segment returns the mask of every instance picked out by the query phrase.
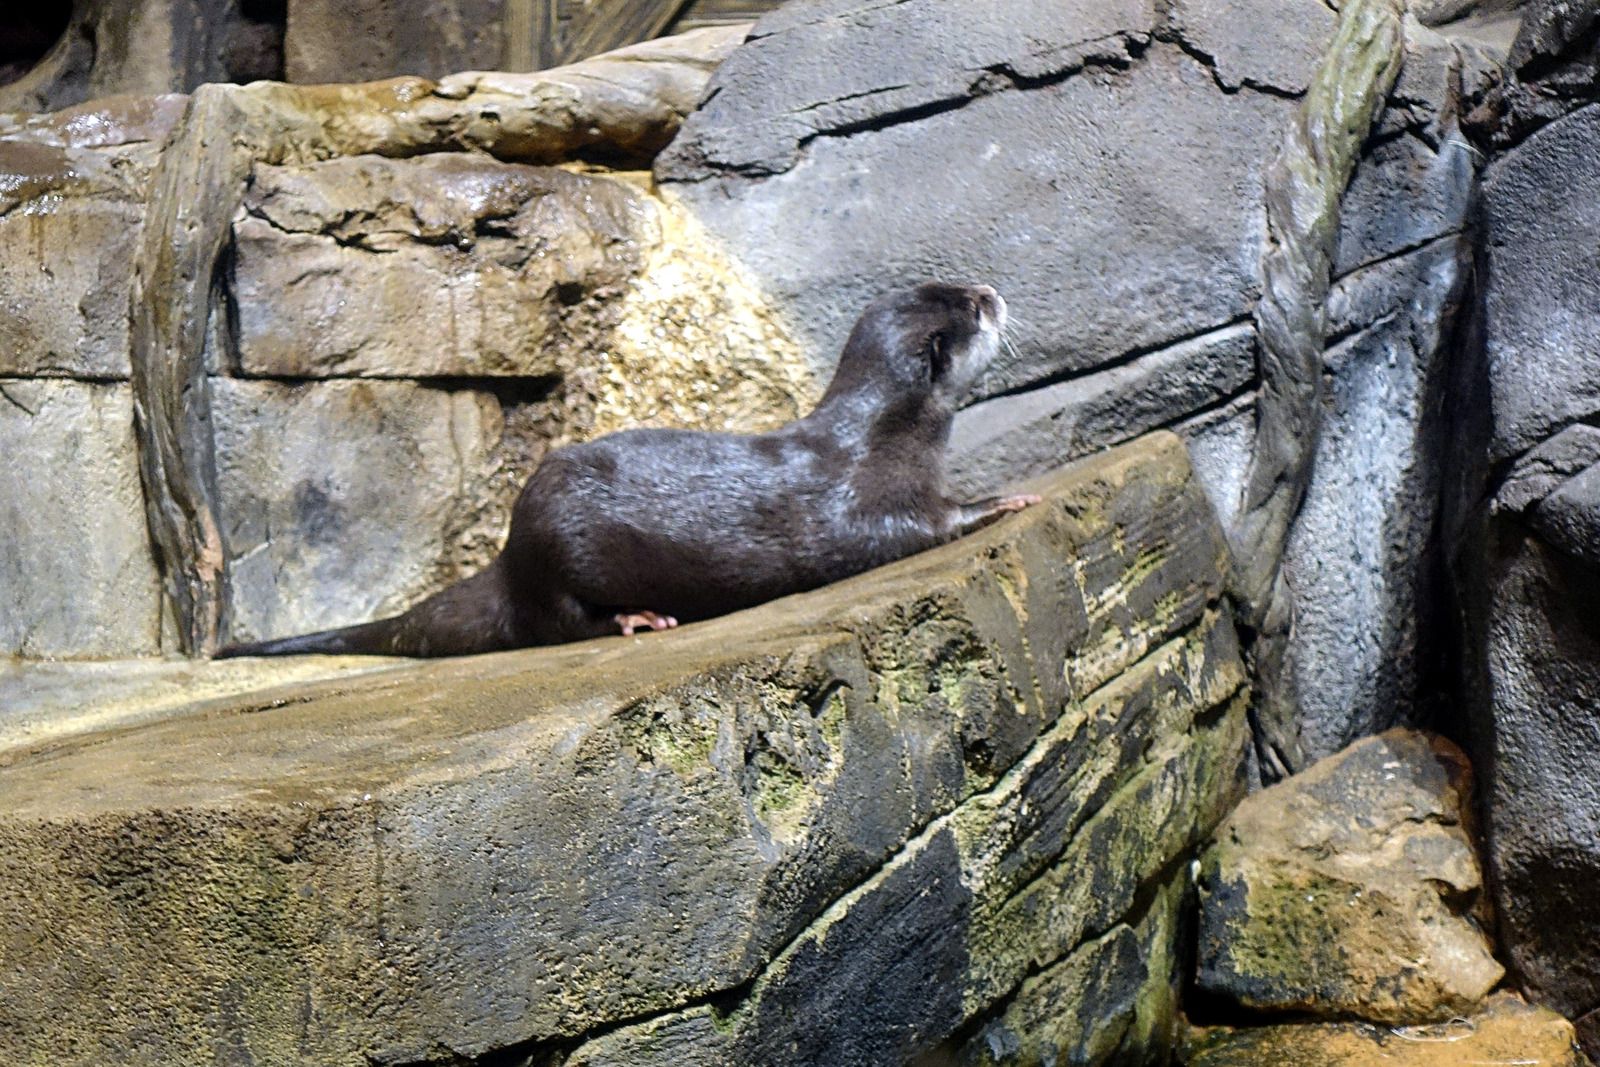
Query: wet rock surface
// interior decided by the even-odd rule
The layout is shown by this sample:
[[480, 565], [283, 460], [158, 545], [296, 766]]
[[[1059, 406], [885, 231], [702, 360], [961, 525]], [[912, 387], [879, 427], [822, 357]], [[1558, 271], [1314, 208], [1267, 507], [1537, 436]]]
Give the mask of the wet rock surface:
[[1245, 800], [1226, 821], [1202, 861], [1198, 987], [1252, 1009], [1354, 1017], [1395, 1024], [1445, 1020], [1475, 1011], [1503, 974], [1484, 932], [1490, 915], [1473, 834], [1471, 768], [1461, 750], [1444, 739], [1400, 729], [1364, 740]]
[[[1161, 434], [1070, 469], [1041, 486], [1048, 502], [962, 541], [816, 592], [678, 632], [416, 666], [227, 702], [122, 730], [6, 752], [0, 883], [0, 966], [27, 979], [0, 986], [12, 1052], [81, 1062], [186, 1063], [222, 1047], [248, 1048], [259, 1061], [415, 1063], [496, 1055], [565, 1056], [568, 1063], [896, 1063], [955, 1041], [977, 1062], [993, 1048], [1093, 1048], [1092, 1063], [1159, 1060], [1172, 1032], [1176, 980], [1170, 912], [1186, 889], [1188, 858], [1242, 791], [1244, 677], [1221, 598], [1225, 549], [1176, 438]], [[963, 1023], [989, 1012], [994, 1036], [967, 1043]], [[1050, 1003], [1077, 1002], [1080, 1023], [1057, 1019]], [[139, 1027], [120, 1020], [137, 1003]]]
[[95, 380], [126, 379], [129, 374], [127, 309], [130, 283], [129, 264], [140, 231], [146, 183], [161, 142], [182, 113], [182, 97], [118, 98], [36, 119], [9, 123], [0, 116], [0, 243], [11, 252], [0, 257], [0, 375], [72, 377]]

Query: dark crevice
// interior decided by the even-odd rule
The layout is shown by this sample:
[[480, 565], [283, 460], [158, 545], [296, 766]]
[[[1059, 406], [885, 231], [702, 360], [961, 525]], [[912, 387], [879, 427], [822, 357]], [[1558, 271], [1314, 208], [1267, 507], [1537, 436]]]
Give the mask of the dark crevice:
[[753, 977], [740, 985], [705, 994], [665, 1008], [651, 1010], [597, 1024], [574, 1035], [558, 1038], [539, 1038], [514, 1043], [478, 1055], [467, 1055], [447, 1050], [416, 1060], [391, 1060], [368, 1055], [368, 1061], [375, 1067], [559, 1067], [582, 1045], [628, 1028], [642, 1025], [667, 1017], [706, 1008], [719, 1020], [735, 1015], [752, 991], [757, 979]]
[[[1088, 69], [1095, 68], [1126, 70], [1143, 51], [1146, 42], [1142, 36], [1121, 33], [1075, 43], [1073, 47], [1083, 47], [1120, 41], [1124, 49], [1124, 55], [1091, 54], [1067, 63], [1060, 69], [1040, 75], [1024, 75], [1005, 63], [992, 65], [973, 72], [975, 77], [965, 94], [927, 102], [816, 130], [799, 141], [796, 149], [802, 149], [817, 137], [847, 137], [866, 132], [875, 132], [959, 109], [985, 97], [1012, 90], [1027, 91], [1058, 85]], [[872, 93], [862, 93], [855, 96], [868, 96]]]
[[223, 64], [229, 80], [240, 84], [260, 80], [284, 80], [284, 46], [287, 24], [287, 0], [239, 0], [237, 11], [228, 21], [223, 48]]
[[1174, 45], [1208, 71], [1219, 90], [1225, 95], [1231, 96], [1247, 90], [1275, 98], [1291, 101], [1299, 101], [1304, 95], [1304, 90], [1292, 90], [1246, 77], [1241, 78], [1237, 84], [1230, 84], [1223, 77], [1215, 57], [1188, 40], [1177, 25], [1170, 23], [1156, 34], [1157, 39]]
[[37, 412], [29, 408], [18, 400], [8, 392], [4, 386], [0, 384], [0, 397], [16, 408], [20, 410], [30, 417], [36, 416]]
[[1253, 397], [1259, 385], [1258, 379], [1253, 377], [1243, 387], [1201, 406], [1185, 412], [1147, 429], [1131, 434], [1128, 439], [1148, 433], [1162, 430], [1175, 431], [1186, 424], [1223, 411], [1241, 400]]
[[68, 0], [33, 0], [33, 2], [7, 4], [4, 13], [0, 13], [0, 86], [8, 85], [25, 77], [52, 51], [69, 29], [74, 5]]
[[1438, 234], [1422, 239], [1369, 259], [1350, 267], [1341, 274], [1333, 278], [1330, 284], [1330, 291], [1364, 271], [1389, 262], [1400, 259], [1445, 241], [1459, 239], [1467, 232], [1464, 224]]
[[442, 391], [471, 391], [486, 392], [494, 396], [503, 407], [525, 405], [549, 400], [560, 388], [564, 380], [561, 376], [474, 376], [470, 375], [422, 376], [414, 373], [389, 376], [362, 374], [291, 375], [287, 374], [252, 374], [240, 371], [211, 377], [227, 377], [242, 381], [300, 387], [324, 383], [389, 383], [415, 385], [420, 388]]
[[[673, 176], [673, 182], [689, 183], [734, 176], [765, 178], [788, 172], [796, 166], [811, 143], [821, 138], [847, 138], [858, 134], [877, 132], [963, 109], [974, 102], [1001, 92], [1034, 90], [1058, 85], [1088, 69], [1127, 70], [1144, 52], [1150, 40], [1146, 34], [1126, 31], [1070, 44], [1067, 48], [1080, 49], [1120, 42], [1123, 52], [1119, 55], [1107, 51], [1076, 55], [1057, 69], [1039, 75], [1021, 73], [1007, 62], [967, 71], [974, 78], [963, 93], [912, 104], [864, 117], [816, 127], [798, 137], [787, 161], [760, 160], [733, 162], [701, 157], [699, 172]], [[836, 104], [908, 88], [905, 84], [876, 88], [812, 104], [790, 114], [797, 119]]]

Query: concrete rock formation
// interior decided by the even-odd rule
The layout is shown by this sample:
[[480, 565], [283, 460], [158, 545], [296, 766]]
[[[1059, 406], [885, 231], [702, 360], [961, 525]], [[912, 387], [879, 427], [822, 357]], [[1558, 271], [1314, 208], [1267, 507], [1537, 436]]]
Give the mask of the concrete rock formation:
[[886, 1064], [928, 1055], [973, 1062], [1156, 1063], [1170, 1046], [1177, 990], [1179, 930], [1191, 856], [1243, 792], [1246, 684], [1223, 594], [1227, 550], [1178, 439], [1163, 433], [1071, 467], [1038, 487], [1048, 501], [966, 539], [825, 589], [677, 632], [392, 669], [368, 677], [214, 702], [203, 716], [181, 709], [1, 753], [0, 1041], [15, 1062], [188, 1064], [228, 1055], [263, 1063], [563, 1062], [569, 1064]]
[[1362, 741], [1247, 799], [1229, 817], [1202, 861], [1198, 973], [1199, 987], [1251, 1009], [1353, 1017], [1392, 1024], [1440, 1021], [1475, 1012], [1503, 974], [1484, 932], [1490, 916], [1472, 828], [1472, 774], [1464, 753], [1445, 739], [1397, 729]]

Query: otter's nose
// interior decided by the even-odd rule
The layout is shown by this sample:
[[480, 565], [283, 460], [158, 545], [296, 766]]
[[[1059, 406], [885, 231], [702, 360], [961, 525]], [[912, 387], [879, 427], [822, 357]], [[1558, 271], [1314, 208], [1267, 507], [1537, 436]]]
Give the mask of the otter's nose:
[[1003, 329], [1006, 321], [1006, 302], [991, 285], [976, 285], [971, 288], [978, 296], [981, 309], [987, 311], [994, 321], [997, 328]]

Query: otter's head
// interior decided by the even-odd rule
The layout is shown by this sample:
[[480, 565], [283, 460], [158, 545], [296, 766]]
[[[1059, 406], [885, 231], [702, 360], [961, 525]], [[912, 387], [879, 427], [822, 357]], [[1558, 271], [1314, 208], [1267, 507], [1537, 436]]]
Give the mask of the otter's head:
[[954, 411], [966, 397], [976, 381], [998, 352], [1006, 314], [1005, 302], [992, 287], [926, 283], [883, 296], [870, 305], [855, 326], [845, 346], [829, 395], [882, 384], [898, 399], [928, 401], [947, 411]]

